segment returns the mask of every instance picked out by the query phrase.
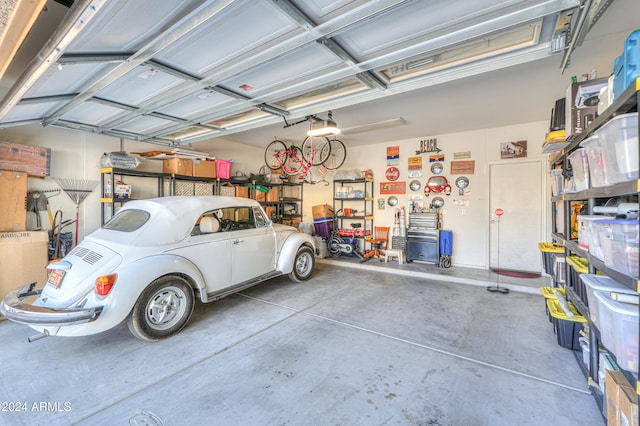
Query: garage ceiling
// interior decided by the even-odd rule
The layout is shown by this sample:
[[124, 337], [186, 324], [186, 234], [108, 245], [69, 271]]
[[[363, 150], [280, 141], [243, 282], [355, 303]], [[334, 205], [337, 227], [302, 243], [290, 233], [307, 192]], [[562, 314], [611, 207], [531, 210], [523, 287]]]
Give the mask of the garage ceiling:
[[[548, 0], [470, 0], [466, 1], [340, 0], [204, 1], [194, 0], [76, 0], [47, 42], [0, 103], [0, 128], [36, 123], [87, 131], [126, 139], [175, 146], [188, 146], [192, 143], [280, 123], [287, 124], [303, 121], [312, 114], [324, 118], [329, 110], [356, 105], [490, 71], [558, 56], [567, 60], [572, 50], [571, 40], [579, 41], [612, 1]], [[566, 37], [570, 28], [574, 38]]]

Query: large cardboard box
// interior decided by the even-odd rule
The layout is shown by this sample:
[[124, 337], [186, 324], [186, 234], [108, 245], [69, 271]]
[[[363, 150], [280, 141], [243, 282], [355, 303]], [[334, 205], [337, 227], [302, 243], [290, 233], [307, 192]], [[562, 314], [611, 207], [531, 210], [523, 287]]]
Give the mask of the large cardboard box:
[[275, 202], [279, 201], [279, 191], [277, 187], [272, 187], [274, 188], [270, 188], [266, 195], [266, 201], [269, 202]]
[[194, 167], [192, 159], [174, 158], [163, 160], [163, 173], [168, 173], [178, 175], [189, 176], [193, 176]]
[[237, 185], [235, 189], [236, 193], [235, 194], [236, 197], [249, 198], [249, 187], [241, 185]]
[[26, 230], [26, 219], [27, 173], [23, 172], [19, 172], [0, 170], [0, 232], [7, 232], [22, 231]]
[[327, 204], [323, 204], [321, 205], [317, 205], [312, 207], [312, 214], [314, 219], [333, 217], [334, 212], [332, 206], [331, 206]]
[[638, 401], [636, 392], [622, 372], [618, 371], [606, 370], [605, 389], [606, 394], [607, 422], [608, 426], [638, 426]]
[[600, 89], [608, 84], [608, 78], [597, 79], [574, 83], [567, 88], [566, 95], [565, 115], [566, 119], [565, 125], [566, 129], [566, 137], [573, 135], [582, 133], [585, 129], [597, 116]]
[[11, 171], [24, 172], [31, 176], [38, 177], [44, 177], [50, 175], [50, 167], [51, 149], [47, 148], [18, 144], [0, 141], [0, 170], [7, 170]]
[[26, 231], [22, 232], [0, 232], [0, 278], [0, 300], [11, 290], [36, 282], [38, 290], [43, 287], [47, 279], [46, 267], [48, 263], [48, 233], [44, 231]]
[[216, 178], [216, 165], [215, 161], [203, 160], [197, 159], [193, 161], [193, 176], [199, 177], [212, 178]]

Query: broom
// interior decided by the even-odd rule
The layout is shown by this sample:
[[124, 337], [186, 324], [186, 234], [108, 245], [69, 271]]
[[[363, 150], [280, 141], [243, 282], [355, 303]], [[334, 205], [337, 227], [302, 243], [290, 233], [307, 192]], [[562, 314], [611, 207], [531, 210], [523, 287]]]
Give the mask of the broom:
[[78, 241], [78, 233], [79, 209], [79, 205], [92, 191], [98, 184], [98, 181], [93, 181], [80, 179], [66, 178], [53, 178], [67, 195], [75, 202], [76, 211], [75, 226], [75, 244], [77, 247]]

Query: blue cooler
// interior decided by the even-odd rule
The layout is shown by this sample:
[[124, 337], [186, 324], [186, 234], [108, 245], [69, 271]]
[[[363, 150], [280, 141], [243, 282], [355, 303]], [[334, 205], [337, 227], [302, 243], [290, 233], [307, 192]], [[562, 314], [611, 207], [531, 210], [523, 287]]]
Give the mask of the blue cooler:
[[333, 228], [333, 218], [320, 218], [318, 219], [314, 219], [314, 226], [316, 234], [324, 238], [330, 238]]

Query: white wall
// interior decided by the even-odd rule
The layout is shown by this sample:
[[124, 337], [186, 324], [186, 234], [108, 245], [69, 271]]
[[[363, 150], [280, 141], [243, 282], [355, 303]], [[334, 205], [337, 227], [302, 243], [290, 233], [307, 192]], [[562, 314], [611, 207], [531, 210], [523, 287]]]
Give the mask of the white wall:
[[[443, 211], [443, 229], [453, 229], [453, 265], [484, 269], [488, 267], [489, 186], [488, 177], [488, 164], [500, 160], [500, 142], [528, 140], [528, 158], [547, 158], [539, 152], [549, 123], [545, 121], [460, 133], [427, 136], [419, 138], [372, 144], [366, 146], [348, 147], [347, 158], [342, 169], [372, 169], [374, 173], [374, 202], [375, 225], [394, 227], [394, 208], [387, 205], [384, 210], [379, 210], [377, 206], [381, 181], [385, 181], [386, 161], [386, 147], [400, 146], [400, 181], [410, 182], [407, 176], [407, 159], [416, 155], [421, 139], [436, 138], [438, 147], [445, 156], [443, 176], [447, 177], [454, 190], [450, 196], [441, 196], [446, 199]], [[0, 140], [23, 144], [50, 147], [52, 151], [51, 176], [100, 181], [99, 160], [104, 152], [121, 150], [121, 141], [115, 138], [51, 127], [44, 128], [38, 125], [6, 129], [0, 132]], [[247, 174], [258, 171], [263, 162], [263, 150], [220, 140], [213, 140], [199, 145], [198, 149], [218, 157], [235, 161], [231, 172], [241, 171]], [[459, 196], [454, 184], [457, 175], [450, 175], [450, 164], [455, 152], [470, 151], [475, 164], [474, 174], [466, 176], [470, 179], [469, 196]], [[98, 186], [82, 203], [80, 209], [80, 239], [100, 227], [100, 187]], [[304, 185], [303, 221], [313, 223], [311, 209], [314, 204], [333, 203], [333, 186], [317, 185]], [[50, 199], [51, 211], [62, 210], [65, 218], [72, 218], [75, 214], [75, 205], [67, 195], [63, 193]], [[163, 150], [162, 146], [124, 141], [122, 149], [130, 151]], [[29, 178], [29, 189], [49, 189], [58, 188], [57, 184], [49, 178], [43, 179]], [[419, 180], [423, 186], [431, 175], [428, 153], [421, 154], [423, 161], [423, 173]], [[151, 171], [161, 171], [161, 161], [145, 160], [138, 170]], [[400, 206], [408, 207], [408, 194], [397, 195]], [[453, 201], [461, 199], [467, 200], [468, 207], [454, 206]], [[331, 181], [336, 172], [328, 172], [327, 179]], [[549, 220], [544, 218], [547, 229]]]
[[[384, 211], [377, 208], [377, 198], [389, 196], [379, 194], [380, 182], [385, 181], [386, 161], [386, 147], [391, 146], [400, 146], [400, 176], [398, 180], [407, 182], [407, 193], [412, 193], [408, 188], [408, 183], [413, 179], [408, 177], [407, 158], [416, 156], [416, 150], [420, 150], [420, 140], [436, 138], [438, 147], [445, 156], [443, 176], [447, 177], [453, 188], [451, 196], [441, 195], [446, 201], [443, 210], [443, 229], [453, 230], [453, 265], [478, 268], [488, 268], [489, 236], [489, 194], [488, 165], [492, 162], [500, 161], [500, 144], [503, 142], [527, 140], [528, 144], [528, 159], [539, 158], [546, 160], [546, 155], [541, 154], [541, 146], [548, 128], [548, 122], [535, 122], [518, 125], [460, 133], [426, 136], [422, 138], [395, 141], [348, 148], [347, 158], [343, 169], [373, 169], [375, 182], [373, 195], [376, 201], [374, 207], [375, 216], [374, 225], [394, 227], [394, 208], [386, 205]], [[455, 152], [471, 151], [471, 160], [475, 160], [475, 170], [473, 175], [466, 175], [470, 181], [468, 196], [459, 196], [454, 183], [458, 175], [450, 174], [450, 164]], [[333, 194], [333, 186], [305, 185], [304, 215], [303, 220], [312, 223], [311, 206], [318, 204], [332, 204]], [[429, 153], [421, 154], [423, 161], [423, 173], [419, 180], [423, 186], [432, 175], [430, 171]], [[397, 195], [399, 202], [398, 206], [404, 206], [408, 212], [409, 198], [407, 194]], [[467, 207], [454, 206], [454, 200], [467, 200]], [[429, 203], [436, 194], [425, 198], [425, 204]], [[537, 175], [530, 179], [540, 179]], [[545, 223], [550, 222], [544, 217]]]

